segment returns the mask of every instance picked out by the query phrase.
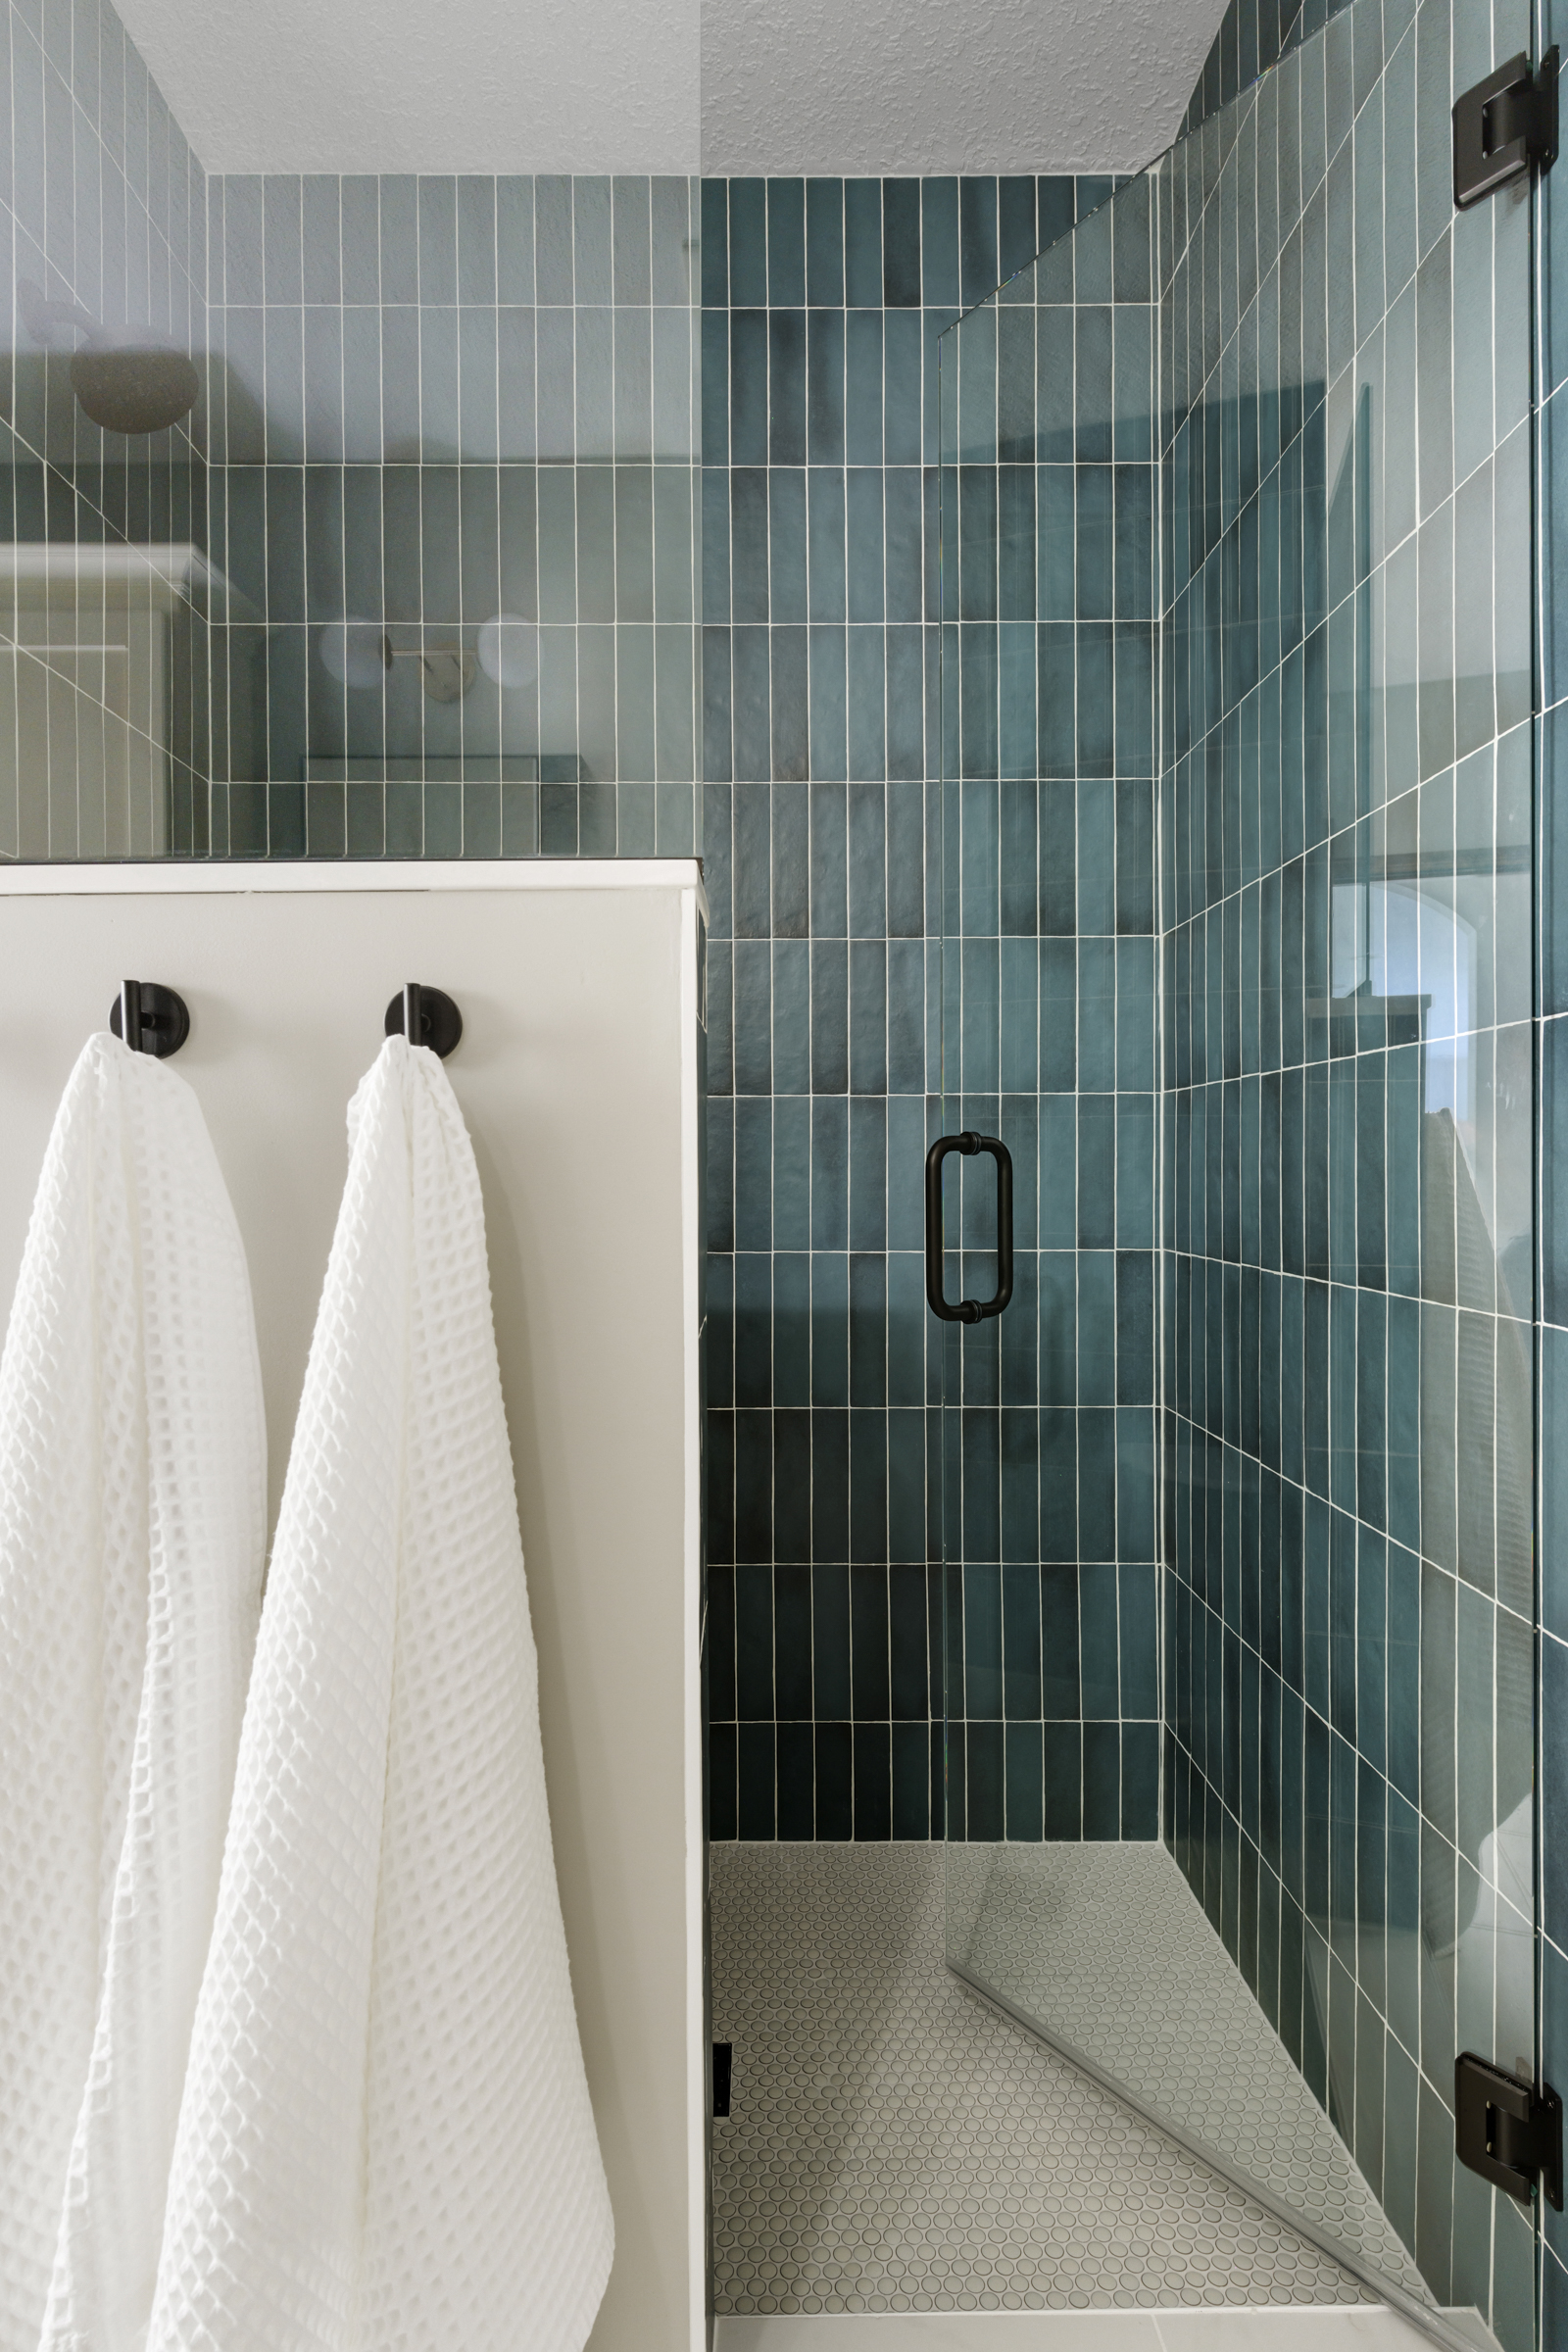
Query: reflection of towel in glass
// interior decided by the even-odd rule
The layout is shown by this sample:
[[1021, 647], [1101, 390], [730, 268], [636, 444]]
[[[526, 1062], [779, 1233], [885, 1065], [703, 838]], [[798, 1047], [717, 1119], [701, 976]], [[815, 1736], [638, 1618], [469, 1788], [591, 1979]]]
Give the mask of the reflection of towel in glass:
[[351, 1105], [351, 1158], [292, 1448], [241, 1747], [219, 1916], [192, 2046], [149, 2352], [577, 2352], [591, 2328], [611, 2264], [612, 2229], [574, 2017], [546, 1805], [535, 1661], [492, 1321], [479, 1182], [466, 1130], [438, 1059], [389, 1039]]
[[174, 1071], [101, 1033], [84, 1047], [58, 1109], [36, 1196], [0, 1369], [0, 2352], [72, 2344], [108, 2352], [138, 2342], [150, 2310], [189, 2033], [210, 1935], [259, 1597], [265, 1540], [265, 1431], [253, 1314], [242, 1244], [196, 1097]]

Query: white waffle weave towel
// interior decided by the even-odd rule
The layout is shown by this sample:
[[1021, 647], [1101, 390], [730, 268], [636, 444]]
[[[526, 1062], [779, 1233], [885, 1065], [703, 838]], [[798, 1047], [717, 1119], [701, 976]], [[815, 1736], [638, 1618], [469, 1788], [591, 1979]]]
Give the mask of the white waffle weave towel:
[[293, 1442], [245, 1722], [217, 1924], [194, 2033], [149, 2352], [579, 2352], [597, 2312], [612, 2259], [612, 2226], [577, 2033], [552, 1852], [537, 1708], [537, 1675], [492, 1320], [480, 1189], [470, 1140], [439, 1060], [393, 1038], [360, 1086], [350, 1110], [350, 1164]]
[[252, 1304], [241, 1239], [195, 1095], [175, 1071], [101, 1033], [82, 1051], [58, 1110], [36, 1196], [0, 1368], [0, 2352], [118, 2352], [142, 2342], [151, 2306], [189, 2035], [211, 1932], [259, 1600], [266, 1529], [265, 1432]]

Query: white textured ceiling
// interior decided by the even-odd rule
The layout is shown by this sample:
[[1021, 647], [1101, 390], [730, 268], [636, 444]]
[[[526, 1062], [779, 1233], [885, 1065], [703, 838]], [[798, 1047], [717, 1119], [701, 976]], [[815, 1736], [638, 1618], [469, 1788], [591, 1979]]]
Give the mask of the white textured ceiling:
[[1223, 9], [1223, 0], [118, 0], [126, 25], [202, 163], [215, 172], [512, 172], [786, 173], [1015, 172], [1135, 170], [1170, 142]]
[[196, 154], [209, 171], [236, 172], [690, 172], [699, 169], [699, 0], [116, 0], [119, 12]]
[[1225, 0], [702, 0], [702, 169], [713, 173], [905, 173], [1136, 171], [1171, 142], [1220, 20]]

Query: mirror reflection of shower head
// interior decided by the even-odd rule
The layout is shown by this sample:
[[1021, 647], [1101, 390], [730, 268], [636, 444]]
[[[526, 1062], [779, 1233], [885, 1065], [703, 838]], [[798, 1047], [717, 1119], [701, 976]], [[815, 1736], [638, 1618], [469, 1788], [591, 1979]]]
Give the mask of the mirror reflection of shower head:
[[65, 337], [74, 332], [86, 338], [71, 358], [70, 374], [76, 399], [89, 419], [102, 429], [132, 438], [165, 430], [189, 414], [200, 394], [201, 378], [191, 358], [146, 326], [108, 327], [75, 303], [50, 302], [34, 282], [23, 279], [17, 287], [18, 308], [30, 338], [44, 349], [66, 350]]
[[385, 634], [377, 624], [350, 615], [341, 620], [327, 623], [319, 631], [318, 648], [322, 663], [331, 675], [351, 689], [364, 690], [377, 686], [390, 666], [391, 653]]
[[350, 689], [364, 691], [378, 687], [397, 661], [417, 662], [425, 698], [438, 703], [458, 702], [467, 693], [475, 674], [475, 656], [459, 645], [422, 645], [415, 647], [394, 647], [387, 632], [379, 624], [352, 615], [322, 625], [318, 640], [319, 656], [328, 672]]
[[480, 626], [477, 643], [478, 661], [487, 677], [503, 689], [517, 689], [531, 684], [538, 672], [538, 632], [535, 624], [509, 613], [497, 613]]
[[71, 379], [79, 405], [91, 420], [105, 430], [127, 436], [148, 435], [173, 425], [192, 411], [201, 389], [199, 371], [186, 354], [139, 343], [121, 347], [83, 347], [71, 360]]

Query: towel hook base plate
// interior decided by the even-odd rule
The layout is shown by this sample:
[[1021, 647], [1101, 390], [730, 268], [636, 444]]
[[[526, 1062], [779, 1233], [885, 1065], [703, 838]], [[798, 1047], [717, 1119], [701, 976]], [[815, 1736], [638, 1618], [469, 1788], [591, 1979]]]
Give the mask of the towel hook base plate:
[[[449, 1056], [460, 1041], [463, 1031], [462, 1015], [455, 1002], [441, 990], [421, 985], [419, 992], [419, 1035], [411, 1042], [427, 1047], [443, 1059]], [[384, 1021], [384, 1032], [388, 1037], [404, 1034], [404, 994], [401, 990], [387, 1004]]]
[[[176, 992], [160, 984], [141, 982], [137, 984], [140, 1011], [140, 1037], [127, 1040], [133, 1049], [165, 1059], [177, 1053], [189, 1037], [190, 1021], [187, 1005]], [[122, 1037], [123, 991], [114, 999], [108, 1023], [115, 1037]]]

